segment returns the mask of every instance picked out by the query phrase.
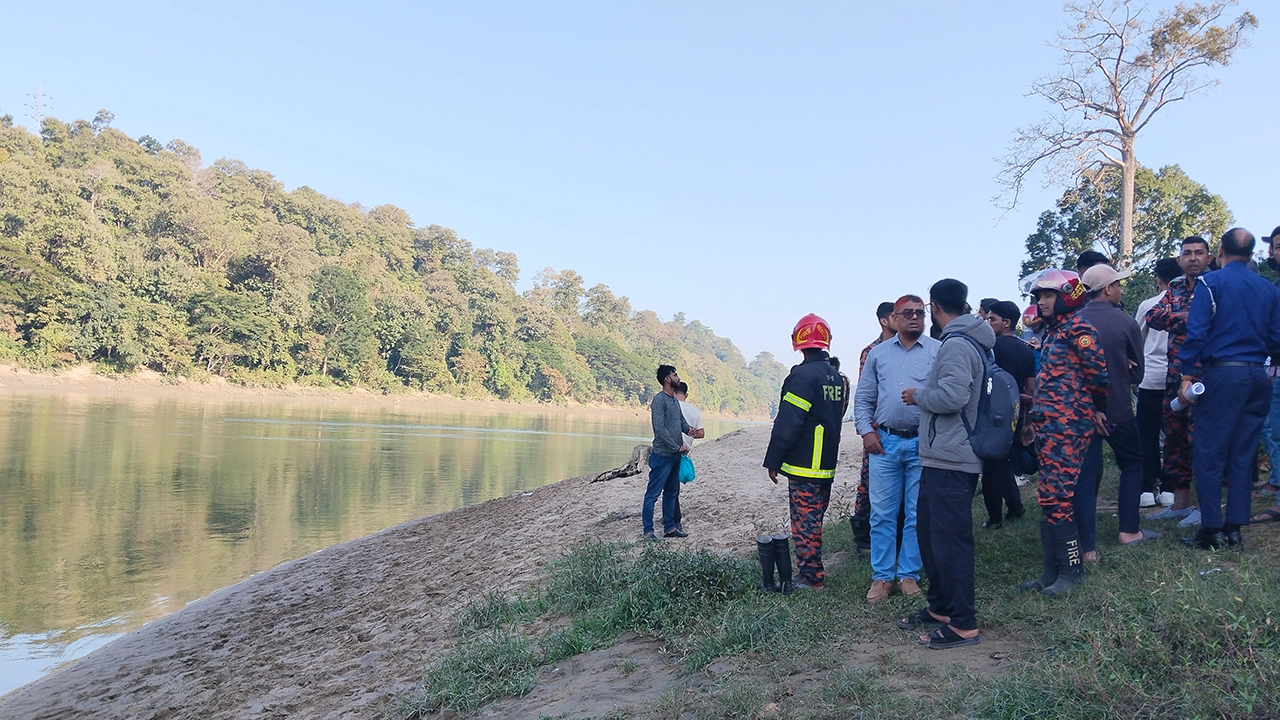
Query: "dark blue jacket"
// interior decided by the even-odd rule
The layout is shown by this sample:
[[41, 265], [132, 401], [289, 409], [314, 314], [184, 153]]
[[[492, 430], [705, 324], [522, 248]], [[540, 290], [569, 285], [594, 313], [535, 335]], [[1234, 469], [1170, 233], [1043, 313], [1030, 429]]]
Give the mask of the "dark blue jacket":
[[1187, 334], [1179, 354], [1179, 370], [1182, 374], [1193, 375], [1198, 364], [1207, 365], [1215, 361], [1264, 363], [1269, 354], [1268, 347], [1280, 347], [1280, 289], [1254, 272], [1243, 262], [1231, 262], [1221, 269], [1199, 276], [1197, 281], [1200, 285], [1194, 294], [1187, 318]]
[[793, 368], [783, 384], [781, 400], [763, 466], [797, 480], [832, 482], [837, 464], [843, 411], [844, 385], [839, 374], [824, 357], [816, 355]]

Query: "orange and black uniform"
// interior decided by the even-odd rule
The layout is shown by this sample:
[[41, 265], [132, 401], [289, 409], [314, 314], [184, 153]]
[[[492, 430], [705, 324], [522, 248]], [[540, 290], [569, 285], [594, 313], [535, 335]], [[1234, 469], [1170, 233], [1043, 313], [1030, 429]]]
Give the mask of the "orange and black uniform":
[[1175, 489], [1185, 489], [1190, 487], [1193, 480], [1191, 450], [1192, 428], [1192, 413], [1173, 411], [1171, 404], [1181, 385], [1181, 376], [1178, 370], [1179, 353], [1187, 334], [1187, 319], [1196, 283], [1190, 282], [1183, 276], [1173, 280], [1164, 296], [1149, 312], [1147, 318], [1149, 328], [1168, 332], [1166, 392], [1163, 408], [1162, 429], [1165, 435], [1162, 465], [1162, 479]]
[[1106, 407], [1108, 383], [1105, 359], [1096, 330], [1087, 320], [1073, 313], [1068, 315], [1056, 315], [1050, 320], [1043, 342], [1033, 404], [1029, 417], [1035, 432], [1035, 443], [1040, 466], [1039, 474], [1038, 501], [1050, 525], [1070, 524], [1074, 520], [1073, 499], [1076, 483], [1085, 454], [1095, 430], [1095, 413]]
[[[869, 455], [864, 449], [862, 459], [859, 481], [856, 492], [854, 515], [863, 518], [869, 518], [870, 512], [869, 487]], [[866, 364], [869, 354], [873, 349], [884, 341], [883, 337], [878, 337], [861, 351], [859, 366], [859, 376], [861, 376]]]
[[821, 537], [823, 516], [828, 505], [838, 457], [841, 428], [844, 387], [838, 372], [829, 364], [824, 353], [815, 352], [793, 368], [783, 384], [781, 400], [763, 465], [788, 477], [791, 522], [800, 581], [819, 586], [824, 581], [821, 558]]

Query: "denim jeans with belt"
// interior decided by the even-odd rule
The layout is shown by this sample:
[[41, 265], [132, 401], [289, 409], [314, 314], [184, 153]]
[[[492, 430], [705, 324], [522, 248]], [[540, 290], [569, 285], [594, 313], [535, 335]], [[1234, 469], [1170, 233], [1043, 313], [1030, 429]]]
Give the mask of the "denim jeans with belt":
[[[870, 470], [869, 493], [871, 508], [871, 559], [873, 580], [889, 581], [906, 578], [919, 580], [922, 563], [916, 531], [917, 505], [921, 466], [918, 454], [919, 438], [902, 438], [881, 429], [877, 432], [885, 454], [869, 455]], [[905, 505], [901, 552], [897, 548], [897, 523], [899, 511]]]

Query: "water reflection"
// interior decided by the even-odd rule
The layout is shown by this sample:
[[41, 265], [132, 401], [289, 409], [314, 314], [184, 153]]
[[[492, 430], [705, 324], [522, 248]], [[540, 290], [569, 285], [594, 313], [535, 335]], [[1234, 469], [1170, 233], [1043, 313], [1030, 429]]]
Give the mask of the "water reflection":
[[[224, 586], [279, 563], [405, 521], [621, 464], [635, 444], [649, 440], [648, 414], [540, 412], [536, 410], [348, 408], [301, 402], [256, 403], [148, 398], [133, 401], [79, 396], [7, 395], [0, 411], [0, 693], [6, 692], [124, 632]], [[708, 437], [734, 429], [728, 424], [708, 423]]]

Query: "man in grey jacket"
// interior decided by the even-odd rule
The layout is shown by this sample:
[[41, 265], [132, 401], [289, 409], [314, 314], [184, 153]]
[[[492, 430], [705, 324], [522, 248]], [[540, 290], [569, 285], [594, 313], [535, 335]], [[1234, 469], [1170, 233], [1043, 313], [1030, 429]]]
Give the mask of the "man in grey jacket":
[[909, 630], [924, 626], [938, 626], [918, 640], [929, 648], [946, 648], [979, 643], [976, 615], [972, 503], [982, 462], [973, 451], [960, 413], [975, 425], [986, 361], [972, 344], [958, 335], [968, 335], [990, 354], [996, 338], [989, 324], [965, 312], [968, 288], [956, 279], [943, 279], [930, 288], [930, 311], [935, 322], [943, 327], [942, 342], [924, 388], [907, 388], [903, 393], [903, 402], [920, 408], [920, 436], [919, 455], [922, 467], [917, 512], [918, 537], [922, 560], [929, 582], [928, 607], [897, 622], [900, 628]]

